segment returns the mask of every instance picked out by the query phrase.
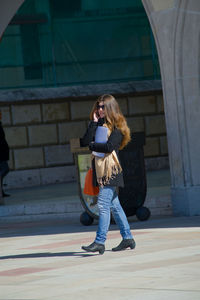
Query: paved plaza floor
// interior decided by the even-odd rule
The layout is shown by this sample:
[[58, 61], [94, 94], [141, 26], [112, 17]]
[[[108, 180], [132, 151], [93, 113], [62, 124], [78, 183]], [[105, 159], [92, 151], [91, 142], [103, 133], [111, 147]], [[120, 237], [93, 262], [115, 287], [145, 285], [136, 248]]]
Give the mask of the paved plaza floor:
[[171, 299], [180, 300], [200, 300], [200, 217], [169, 217], [167, 218], [153, 219], [143, 222], [136, 221], [131, 223], [131, 229], [137, 244], [136, 249], [119, 252], [112, 252], [111, 248], [117, 245], [121, 240], [117, 226], [112, 224], [109, 232], [104, 255], [86, 253], [81, 249], [81, 245], [87, 245], [94, 240], [97, 225], [85, 226], [75, 222], [70, 224], [62, 220], [51, 220], [31, 222], [0, 223], [0, 300], [53, 300], [85, 300], [98, 300], [107, 299], [116, 300], [120, 299], [127, 300], [167, 300]]

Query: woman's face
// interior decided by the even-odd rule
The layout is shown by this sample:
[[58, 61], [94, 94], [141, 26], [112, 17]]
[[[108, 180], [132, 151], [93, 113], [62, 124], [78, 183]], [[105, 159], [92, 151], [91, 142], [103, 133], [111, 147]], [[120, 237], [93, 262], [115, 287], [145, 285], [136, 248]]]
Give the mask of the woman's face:
[[100, 118], [104, 118], [105, 115], [104, 110], [104, 102], [102, 101], [103, 102], [99, 102], [99, 104], [97, 106], [97, 110], [100, 117]]

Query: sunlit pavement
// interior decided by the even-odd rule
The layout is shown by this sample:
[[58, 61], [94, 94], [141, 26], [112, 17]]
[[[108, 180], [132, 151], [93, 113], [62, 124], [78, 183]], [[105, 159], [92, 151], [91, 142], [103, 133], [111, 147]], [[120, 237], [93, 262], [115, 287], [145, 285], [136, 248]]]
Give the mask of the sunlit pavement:
[[200, 217], [170, 217], [161, 219], [151, 219], [145, 222], [136, 221], [131, 223], [132, 232], [137, 244], [136, 249], [119, 252], [112, 252], [111, 248], [117, 245], [122, 240], [116, 225], [111, 225], [106, 244], [106, 250], [104, 255], [86, 253], [81, 249], [81, 245], [87, 245], [94, 240], [97, 225], [85, 226], [78, 223], [70, 224], [62, 220], [58, 221], [49, 221], [0, 224], [0, 300], [29, 299], [61, 300], [80, 299], [114, 299], [163, 300], [167, 299], [196, 300], [200, 298]]

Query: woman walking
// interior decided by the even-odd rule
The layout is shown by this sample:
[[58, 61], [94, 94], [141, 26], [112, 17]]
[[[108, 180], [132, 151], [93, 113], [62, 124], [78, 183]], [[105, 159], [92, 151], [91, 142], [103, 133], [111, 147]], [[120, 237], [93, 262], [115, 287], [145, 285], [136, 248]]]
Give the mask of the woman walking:
[[[130, 227], [125, 214], [118, 199], [117, 187], [123, 187], [124, 185], [122, 169], [118, 157], [118, 152], [125, 147], [130, 140], [130, 130], [127, 125], [125, 118], [121, 112], [118, 104], [114, 97], [106, 94], [99, 97], [95, 103], [90, 114], [91, 121], [87, 130], [83, 138], [80, 140], [81, 146], [89, 146], [89, 150], [106, 154], [102, 157], [92, 155], [93, 183], [95, 186], [99, 185], [98, 205], [99, 213], [99, 221], [98, 228], [94, 242], [88, 246], [82, 246], [82, 249], [88, 252], [98, 252], [103, 255], [105, 248], [105, 242], [110, 223], [110, 209], [115, 221], [119, 228], [122, 238], [121, 244], [111, 250], [114, 251], [120, 251], [129, 248], [134, 249], [136, 245], [130, 230]], [[107, 142], [103, 143], [95, 142], [95, 133], [99, 125], [107, 128]]]

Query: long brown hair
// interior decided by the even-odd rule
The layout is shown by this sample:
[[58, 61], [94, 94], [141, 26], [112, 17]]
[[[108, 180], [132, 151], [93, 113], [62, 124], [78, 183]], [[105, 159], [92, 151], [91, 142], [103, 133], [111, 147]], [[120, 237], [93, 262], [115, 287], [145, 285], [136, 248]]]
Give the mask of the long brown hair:
[[113, 96], [108, 94], [103, 94], [105, 95], [100, 96], [95, 103], [90, 114], [90, 119], [93, 120], [93, 116], [95, 111], [97, 111], [97, 107], [100, 102], [103, 102], [104, 106], [105, 120], [106, 124], [111, 131], [116, 127], [116, 128], [120, 130], [123, 135], [123, 138], [120, 146], [120, 150], [124, 148], [128, 143], [131, 139], [130, 134], [130, 130], [128, 126], [125, 118], [122, 113], [116, 100]]

